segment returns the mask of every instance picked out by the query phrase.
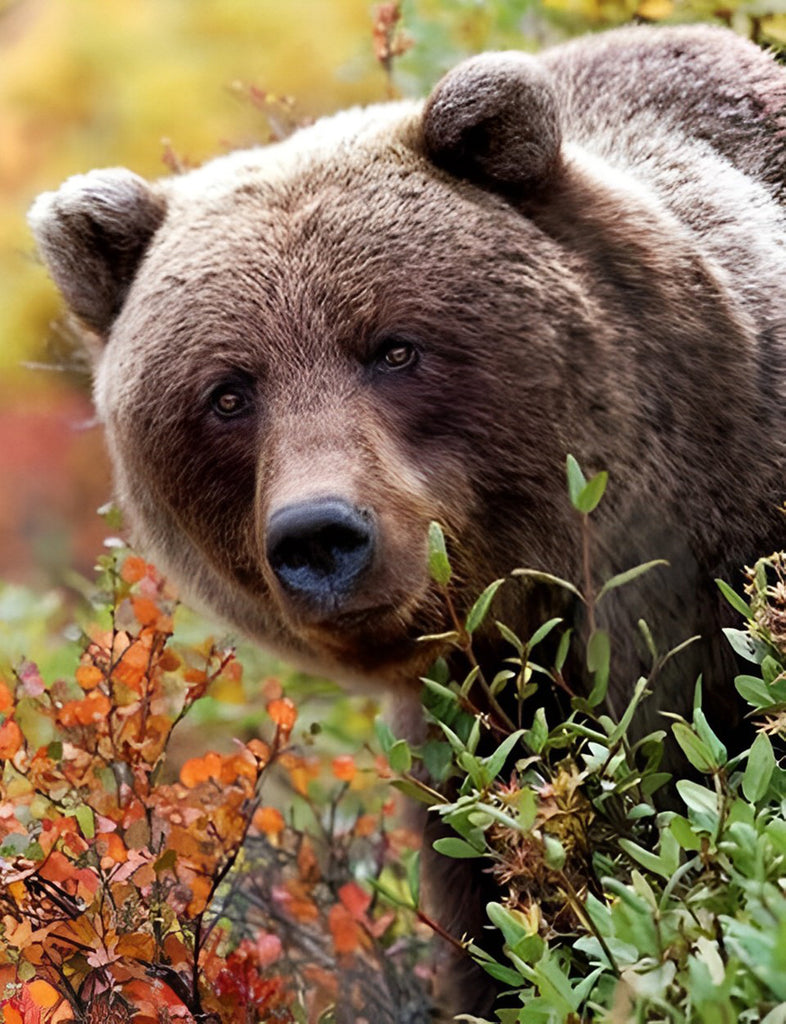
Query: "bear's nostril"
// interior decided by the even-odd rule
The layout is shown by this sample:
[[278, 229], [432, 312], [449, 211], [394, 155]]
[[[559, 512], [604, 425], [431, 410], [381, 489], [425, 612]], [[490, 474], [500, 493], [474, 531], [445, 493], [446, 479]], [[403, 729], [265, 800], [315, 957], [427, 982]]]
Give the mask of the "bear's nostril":
[[350, 596], [362, 576], [372, 563], [375, 545], [375, 530], [371, 516], [341, 499], [325, 498], [286, 506], [273, 513], [268, 521], [266, 544], [268, 562], [280, 583], [291, 595], [319, 609], [330, 607], [335, 610]]
[[369, 539], [366, 533], [337, 524], [317, 528], [313, 532], [303, 531], [294, 536], [284, 536], [277, 546], [271, 560], [274, 568], [278, 565], [285, 565], [294, 568], [311, 568], [326, 575], [334, 574], [342, 556], [356, 552], [361, 553], [366, 547]]

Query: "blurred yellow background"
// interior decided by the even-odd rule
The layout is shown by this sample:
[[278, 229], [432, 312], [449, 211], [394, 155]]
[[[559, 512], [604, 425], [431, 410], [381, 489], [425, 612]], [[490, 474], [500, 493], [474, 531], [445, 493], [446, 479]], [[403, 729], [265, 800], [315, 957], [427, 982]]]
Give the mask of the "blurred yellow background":
[[295, 117], [314, 117], [347, 104], [383, 98], [386, 84], [372, 51], [370, 6], [363, 0], [286, 0], [0, 0], [0, 578], [44, 584], [59, 582], [72, 566], [88, 572], [106, 529], [94, 510], [109, 498], [110, 484], [98, 428], [91, 428], [87, 377], [28, 366], [60, 357], [61, 337], [56, 322], [61, 308], [54, 288], [36, 259], [24, 217], [37, 192], [57, 187], [66, 176], [100, 166], [125, 165], [151, 178], [170, 172], [164, 158], [168, 146], [180, 160], [196, 163], [225, 150], [268, 140], [269, 130], [264, 111], [249, 96], [267, 93], [296, 97]]

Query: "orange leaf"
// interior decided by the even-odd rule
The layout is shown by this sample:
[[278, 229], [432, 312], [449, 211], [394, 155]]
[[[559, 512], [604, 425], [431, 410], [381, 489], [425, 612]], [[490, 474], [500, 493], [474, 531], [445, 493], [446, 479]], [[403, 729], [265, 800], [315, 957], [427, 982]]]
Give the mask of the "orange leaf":
[[262, 691], [261, 695], [269, 702], [282, 697], [283, 691], [281, 683], [279, 679], [275, 677], [267, 677], [262, 684]]
[[102, 670], [96, 666], [91, 664], [81, 664], [76, 671], [76, 680], [82, 689], [86, 691], [92, 690], [104, 680], [104, 674]]
[[25, 986], [36, 1006], [43, 1008], [50, 1008], [56, 1005], [60, 1001], [61, 997], [54, 987], [47, 982], [42, 980], [35, 980]]
[[309, 888], [297, 879], [290, 879], [281, 887], [274, 886], [272, 893], [274, 900], [280, 903], [287, 914], [297, 921], [302, 922], [317, 921], [320, 916], [320, 910], [308, 894]]
[[181, 659], [173, 652], [169, 650], [165, 650], [162, 654], [159, 660], [159, 666], [162, 670], [168, 672], [175, 671], [181, 666]]
[[131, 583], [135, 583], [143, 579], [147, 572], [147, 564], [144, 559], [134, 555], [129, 555], [124, 562], [120, 572], [121, 578], [126, 582]]
[[193, 788], [210, 779], [220, 780], [223, 758], [215, 752], [208, 752], [204, 757], [188, 759], [183, 765], [180, 772], [180, 778], [182, 783], [189, 788]]
[[100, 834], [96, 837], [96, 847], [102, 861], [102, 868], [107, 869], [112, 867], [116, 864], [125, 863], [128, 859], [128, 851], [121, 837], [115, 831], [110, 833]]
[[267, 711], [271, 719], [276, 725], [281, 732], [288, 736], [295, 724], [297, 717], [297, 710], [294, 704], [289, 698], [283, 697], [270, 701], [267, 705]]
[[362, 930], [350, 913], [342, 904], [337, 904], [330, 908], [328, 919], [328, 927], [333, 941], [334, 951], [338, 954], [346, 954], [355, 952], [361, 944], [363, 937]]
[[273, 807], [263, 806], [258, 808], [254, 814], [252, 821], [253, 826], [261, 832], [269, 836], [275, 836], [281, 833], [285, 826], [285, 821], [280, 811]]
[[260, 766], [268, 764], [270, 756], [270, 749], [268, 744], [258, 739], [252, 739], [246, 744], [247, 748], [255, 758]]
[[350, 913], [357, 920], [363, 920], [371, 903], [371, 896], [354, 881], [350, 881], [344, 885], [339, 889], [338, 894], [341, 903]]
[[65, 728], [73, 728], [78, 725], [90, 726], [105, 723], [111, 709], [111, 704], [108, 697], [100, 691], [89, 691], [85, 698], [81, 700], [67, 701], [57, 712], [57, 722]]
[[349, 783], [354, 779], [357, 769], [353, 757], [349, 755], [339, 755], [333, 758], [332, 765], [332, 773], [338, 780]]
[[142, 640], [136, 640], [123, 650], [122, 654], [113, 671], [113, 677], [138, 692], [141, 691], [143, 681], [150, 667], [150, 650]]
[[7, 719], [0, 727], [0, 759], [9, 759], [13, 757], [21, 747], [23, 742], [23, 737], [20, 728], [13, 719]]
[[212, 893], [212, 879], [203, 875], [197, 875], [191, 883], [191, 899], [186, 909], [186, 913], [187, 917], [192, 919], [196, 917], [204, 911]]
[[12, 692], [4, 681], [0, 678], [0, 714], [4, 714], [6, 712], [12, 707], [14, 702]]

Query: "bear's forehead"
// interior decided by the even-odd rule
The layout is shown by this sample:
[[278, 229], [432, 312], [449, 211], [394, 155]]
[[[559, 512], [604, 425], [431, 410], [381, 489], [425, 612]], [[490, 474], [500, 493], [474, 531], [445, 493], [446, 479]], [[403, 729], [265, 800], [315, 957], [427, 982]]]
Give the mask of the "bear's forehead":
[[[449, 251], [463, 232], [467, 238], [497, 237], [510, 221], [505, 202], [485, 192], [479, 204], [478, 190], [437, 170], [423, 154], [420, 136], [420, 104], [397, 103], [350, 110], [319, 121], [277, 144], [229, 154], [190, 172], [159, 183], [167, 198], [168, 215], [148, 255], [159, 270], [180, 263], [210, 266], [213, 273], [222, 268], [231, 274], [233, 253], [251, 252], [257, 261], [308, 258], [318, 249], [325, 264], [344, 253], [368, 258], [385, 245], [393, 262], [414, 245], [437, 256], [443, 243]], [[496, 205], [503, 216], [493, 224]]]
[[231, 153], [215, 159], [192, 171], [166, 180], [163, 184], [175, 209], [195, 203], [207, 204], [233, 200], [247, 190], [264, 191], [270, 201], [285, 202], [298, 186], [307, 187], [308, 183], [327, 179], [349, 183], [366, 169], [379, 165], [382, 160], [402, 170], [413, 164], [417, 145], [420, 106], [406, 102], [349, 109], [302, 128], [280, 142]]
[[174, 303], [180, 292], [191, 301], [226, 286], [238, 300], [255, 291], [260, 297], [297, 296], [316, 289], [322, 293], [339, 283], [346, 288], [379, 290], [416, 270], [424, 281], [456, 277], [458, 262], [465, 271], [490, 258], [508, 238], [512, 246], [527, 231], [525, 218], [511, 220], [506, 202], [436, 170], [418, 150], [416, 107], [395, 105], [348, 112], [303, 130], [281, 144], [227, 155], [197, 170], [161, 183], [167, 197], [167, 214], [134, 283], [130, 299], [142, 295], [144, 303], [161, 291]]

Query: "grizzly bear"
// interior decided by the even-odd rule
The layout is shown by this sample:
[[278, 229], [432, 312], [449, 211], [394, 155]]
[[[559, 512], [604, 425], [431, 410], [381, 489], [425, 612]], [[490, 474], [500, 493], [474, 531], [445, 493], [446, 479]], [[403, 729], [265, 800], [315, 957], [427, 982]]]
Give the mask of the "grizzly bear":
[[[454, 568], [454, 601], [465, 609], [489, 581], [524, 565], [579, 580], [582, 533], [564, 492], [564, 458], [571, 452], [586, 470], [608, 469], [612, 483], [596, 517], [592, 559], [597, 580], [653, 557], [669, 560], [607, 601], [603, 620], [614, 645], [609, 703], [620, 702], [649, 664], [635, 622], [645, 617], [662, 652], [693, 634], [701, 635], [657, 677], [650, 710], [686, 711], [701, 671], [709, 710], [718, 722], [733, 722], [731, 668], [719, 631], [726, 612], [712, 580], [785, 543], [786, 473], [786, 73], [759, 48], [721, 29], [635, 27], [561, 46], [537, 56], [505, 51], [466, 60], [439, 82], [426, 103], [396, 102], [339, 113], [268, 147], [229, 154], [187, 173], [151, 183], [124, 169], [92, 171], [37, 199], [29, 217], [41, 254], [73, 314], [98, 339], [94, 391], [115, 468], [117, 493], [138, 545], [176, 580], [189, 598], [296, 663], [356, 684], [372, 683], [395, 697], [416, 736], [419, 679], [439, 648], [417, 640], [448, 628], [444, 600], [426, 571], [427, 524], [444, 524]], [[481, 938], [482, 908], [472, 907], [473, 866], [431, 855], [429, 868], [445, 926]], [[526, 636], [550, 599], [521, 580], [500, 590], [494, 615]], [[448, 1011], [488, 1012], [493, 989], [466, 965], [447, 987]]]

